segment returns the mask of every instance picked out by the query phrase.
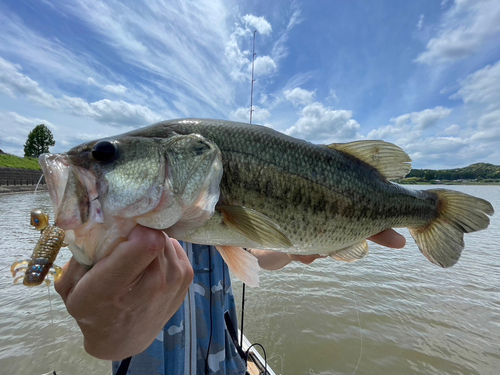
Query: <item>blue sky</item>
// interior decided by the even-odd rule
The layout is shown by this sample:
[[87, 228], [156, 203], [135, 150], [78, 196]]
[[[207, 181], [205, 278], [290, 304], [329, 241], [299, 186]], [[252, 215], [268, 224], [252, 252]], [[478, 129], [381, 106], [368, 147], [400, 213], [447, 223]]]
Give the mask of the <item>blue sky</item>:
[[500, 0], [342, 1], [188, 1], [4, 0], [0, 5], [0, 148], [5, 152], [22, 156], [26, 136], [37, 124], [44, 123], [52, 130], [57, 144], [50, 151], [60, 152], [87, 140], [120, 133], [165, 119], [188, 117], [220, 118], [247, 122], [249, 118], [251, 57], [253, 31], [257, 30], [254, 122], [317, 143], [345, 142], [362, 139], [381, 139], [395, 143], [411, 154], [414, 168], [454, 168], [477, 162], [489, 162], [500, 166]]

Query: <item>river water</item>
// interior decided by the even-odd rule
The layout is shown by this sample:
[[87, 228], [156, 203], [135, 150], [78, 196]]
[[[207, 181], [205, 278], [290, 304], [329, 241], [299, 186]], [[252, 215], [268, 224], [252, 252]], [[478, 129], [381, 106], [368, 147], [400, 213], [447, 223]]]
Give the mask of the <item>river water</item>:
[[[496, 375], [500, 373], [500, 247], [496, 239], [500, 237], [500, 186], [447, 186], [489, 200], [497, 212], [486, 231], [466, 235], [466, 247], [458, 264], [449, 269], [442, 269], [428, 262], [419, 251], [406, 230], [401, 230], [409, 242], [403, 250], [390, 250], [371, 243], [369, 257], [350, 265], [328, 259], [321, 259], [309, 266], [296, 263], [276, 272], [262, 272], [260, 288], [247, 288], [244, 333], [253, 342], [259, 342], [265, 347], [269, 362], [277, 374], [372, 374], [431, 374]], [[110, 363], [94, 359], [83, 351], [81, 333], [52, 287], [27, 288], [22, 285], [13, 285], [9, 269], [12, 262], [29, 256], [40, 235], [29, 226], [29, 212], [34, 206], [52, 212], [47, 193], [41, 193], [35, 197], [31, 194], [0, 196], [0, 247], [2, 256], [0, 262], [0, 374], [42, 374], [54, 370], [59, 374], [110, 374]], [[71, 256], [65, 249], [56, 263], [63, 265]], [[239, 306], [241, 299], [241, 283], [233, 281]]]

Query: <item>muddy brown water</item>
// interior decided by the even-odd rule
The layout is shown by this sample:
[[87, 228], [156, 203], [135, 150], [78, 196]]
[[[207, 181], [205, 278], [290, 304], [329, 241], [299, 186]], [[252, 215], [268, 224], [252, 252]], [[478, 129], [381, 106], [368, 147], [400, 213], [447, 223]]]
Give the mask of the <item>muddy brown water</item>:
[[[391, 250], [372, 244], [369, 257], [352, 264], [345, 264], [329, 259], [321, 259], [309, 266], [293, 264], [280, 271], [261, 273], [261, 288], [247, 288], [244, 331], [249, 340], [264, 345], [270, 363], [277, 374], [381, 374], [460, 374], [495, 375], [500, 373], [500, 208], [500, 186], [451, 186], [455, 189], [487, 199], [494, 205], [496, 212], [487, 231], [466, 235], [466, 247], [459, 263], [450, 269], [441, 269], [429, 263], [420, 253], [406, 230], [401, 230], [409, 242], [403, 250]], [[66, 311], [63, 302], [52, 287], [27, 288], [22, 285], [13, 285], [9, 269], [12, 262], [29, 256], [40, 235], [29, 226], [29, 211], [36, 206], [51, 213], [48, 193], [0, 195], [0, 359], [0, 374], [42, 374], [54, 370], [59, 374], [110, 374], [110, 362], [95, 359], [84, 352], [80, 330]], [[241, 283], [235, 280], [233, 284], [238, 303], [241, 307]], [[67, 249], [61, 252], [58, 264], [63, 265], [71, 257]]]

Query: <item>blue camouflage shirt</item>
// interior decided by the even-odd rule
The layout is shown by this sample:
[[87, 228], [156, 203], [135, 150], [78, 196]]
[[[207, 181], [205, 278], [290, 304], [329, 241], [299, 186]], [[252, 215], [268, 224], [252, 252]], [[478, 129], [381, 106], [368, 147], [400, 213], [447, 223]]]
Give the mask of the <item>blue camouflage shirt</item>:
[[[236, 308], [228, 269], [218, 251], [212, 246], [181, 243], [188, 255], [194, 271], [194, 280], [182, 305], [149, 347], [144, 352], [132, 357], [127, 375], [142, 375], [235, 374], [245, 374], [246, 369], [245, 362], [238, 353], [229, 332], [237, 332]], [[113, 374], [115, 374], [120, 362], [113, 362]]]

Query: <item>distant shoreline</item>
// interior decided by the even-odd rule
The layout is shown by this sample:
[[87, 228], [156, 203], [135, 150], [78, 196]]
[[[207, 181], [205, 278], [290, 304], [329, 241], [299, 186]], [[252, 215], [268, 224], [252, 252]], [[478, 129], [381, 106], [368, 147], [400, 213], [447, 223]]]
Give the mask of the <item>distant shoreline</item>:
[[407, 183], [399, 181], [397, 183], [401, 185], [424, 185], [445, 186], [449, 185], [460, 186], [500, 186], [500, 181], [498, 182], [465, 182], [451, 181], [435, 183], [429, 182], [417, 182]]

